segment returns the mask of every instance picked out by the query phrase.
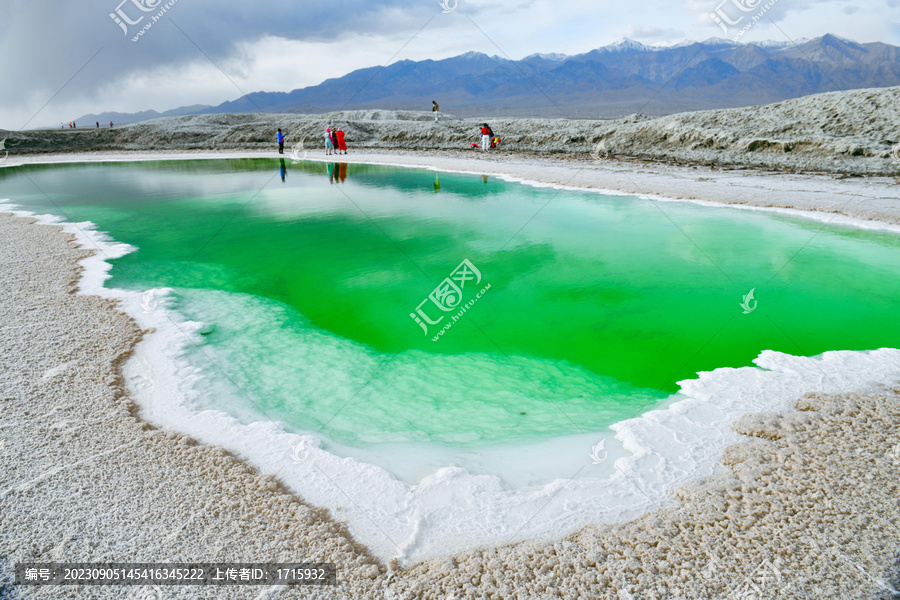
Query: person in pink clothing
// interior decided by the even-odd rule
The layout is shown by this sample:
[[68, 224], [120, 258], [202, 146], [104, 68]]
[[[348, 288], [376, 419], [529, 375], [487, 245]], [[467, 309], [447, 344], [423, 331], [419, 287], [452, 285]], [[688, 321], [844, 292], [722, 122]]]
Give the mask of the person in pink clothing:
[[325, 138], [326, 151], [326, 155], [331, 155], [334, 149], [334, 145], [331, 128], [330, 127], [326, 129]]
[[337, 144], [337, 149], [339, 153], [347, 154], [347, 146], [345, 140], [345, 134], [342, 129], [338, 128], [336, 131]]

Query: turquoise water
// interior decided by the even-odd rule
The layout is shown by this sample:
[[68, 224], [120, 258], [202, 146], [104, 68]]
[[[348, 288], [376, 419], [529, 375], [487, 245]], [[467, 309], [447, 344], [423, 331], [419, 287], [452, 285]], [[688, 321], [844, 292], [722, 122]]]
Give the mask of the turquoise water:
[[[87, 221], [139, 250], [113, 262], [109, 286], [137, 290], [174, 287], [174, 309], [206, 325], [201, 345], [188, 348], [184, 357], [206, 374], [194, 403], [201, 408], [222, 408], [247, 421], [267, 416], [345, 446], [373, 448], [381, 444], [425, 443], [473, 447], [535, 441], [598, 430], [652, 407], [678, 389], [676, 382], [716, 368], [746, 366], [766, 348], [797, 355], [898, 346], [900, 339], [900, 236], [887, 232], [830, 226], [815, 221], [769, 213], [540, 188], [474, 176], [350, 164], [298, 163], [258, 159], [22, 167], [0, 170], [0, 195], [31, 211]], [[752, 288], [754, 296], [746, 315], [740, 303]]]

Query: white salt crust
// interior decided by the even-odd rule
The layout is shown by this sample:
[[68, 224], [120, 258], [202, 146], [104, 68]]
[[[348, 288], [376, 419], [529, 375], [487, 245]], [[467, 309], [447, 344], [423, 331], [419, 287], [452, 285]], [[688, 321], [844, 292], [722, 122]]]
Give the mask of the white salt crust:
[[[156, 330], [137, 345], [134, 355], [124, 367], [124, 375], [145, 420], [234, 452], [265, 474], [272, 474], [314, 505], [329, 507], [336, 518], [345, 522], [353, 536], [383, 560], [397, 559], [403, 564], [450, 555], [473, 547], [497, 545], [520, 540], [553, 540], [592, 524], [625, 522], [656, 508], [671, 506], [671, 493], [684, 483], [718, 472], [723, 450], [741, 438], [729, 425], [746, 413], [787, 411], [798, 397], [808, 392], [831, 394], [872, 390], [874, 384], [899, 382], [900, 350], [887, 348], [869, 352], [836, 351], [809, 358], [765, 351], [754, 361], [757, 367], [718, 369], [680, 383], [681, 390], [661, 408], [612, 426], [615, 438], [607, 446], [621, 445], [627, 455], [616, 458], [612, 475], [606, 479], [580, 478], [580, 468], [538, 488], [509, 489], [496, 477], [471, 474], [457, 467], [446, 466], [412, 486], [399, 481], [384, 469], [352, 458], [341, 458], [322, 449], [316, 436], [289, 434], [273, 421], [244, 425], [226, 412], [190, 409], [193, 382], [199, 373], [180, 358], [185, 345], [198, 341], [202, 324], [184, 321], [178, 313], [165, 308], [166, 289], [155, 290], [150, 311], [146, 294], [103, 287], [112, 259], [134, 250], [130, 246], [115, 242], [88, 223], [61, 223], [85, 248], [99, 251], [81, 262], [84, 269], [79, 292], [117, 300], [142, 329]], [[591, 469], [590, 446], [605, 438], [599, 433], [590, 442], [581, 435], [568, 440], [584, 455], [584, 469]], [[566, 510], [542, 510], [553, 499], [564, 503]], [[41, 223], [60, 223], [58, 217], [37, 216]], [[21, 211], [12, 211], [19, 216], [36, 216]], [[0, 204], [0, 211], [15, 208]]]

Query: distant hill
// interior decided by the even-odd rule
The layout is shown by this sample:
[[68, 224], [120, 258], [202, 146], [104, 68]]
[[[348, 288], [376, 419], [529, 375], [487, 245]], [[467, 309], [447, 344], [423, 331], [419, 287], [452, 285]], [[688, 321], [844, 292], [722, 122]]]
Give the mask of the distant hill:
[[[191, 115], [165, 118], [115, 128], [29, 131], [0, 131], [11, 165], [19, 156], [49, 153], [143, 151], [159, 157], [168, 152], [199, 151], [236, 152], [275, 160], [326, 158], [323, 135], [327, 126], [340, 126], [346, 133], [353, 161], [365, 156], [364, 150], [445, 151], [448, 157], [478, 154], [469, 146], [480, 138], [480, 125], [485, 119], [503, 140], [501, 148], [489, 156], [514, 156], [523, 152], [531, 161], [537, 153], [566, 159], [575, 170], [591, 164], [606, 165], [609, 161], [632, 160], [699, 166], [778, 169], [786, 171], [828, 173], [839, 175], [900, 177], [900, 86], [811, 95], [763, 106], [698, 111], [657, 117], [634, 115], [614, 120], [497, 117], [465, 119], [442, 112], [436, 120], [431, 112], [371, 109], [340, 111], [316, 115], [257, 113]], [[285, 132], [290, 150], [280, 158], [274, 142], [277, 127]], [[0, 168], [0, 181], [8, 170]]]
[[529, 116], [586, 118], [616, 118], [635, 113], [658, 116], [680, 112], [766, 104], [817, 93], [900, 85], [900, 48], [882, 43], [859, 44], [830, 34], [798, 45], [772, 42], [740, 44], [721, 39], [652, 47], [628, 39], [576, 56], [536, 54], [517, 61], [471, 52], [445, 60], [401, 61], [388, 66], [361, 69], [314, 86], [286, 92], [256, 92], [214, 107], [186, 107], [149, 117], [131, 115], [84, 117], [82, 121], [130, 121], [169, 115], [262, 112], [315, 114], [339, 110], [362, 109], [428, 110], [433, 99], [439, 102], [443, 111], [460, 116]]
[[101, 127], [107, 127], [111, 121], [116, 125], [121, 125], [145, 121], [163, 117], [180, 116], [192, 114], [199, 114], [203, 111], [214, 107], [207, 105], [193, 105], [191, 106], [181, 107], [160, 113], [154, 110], [150, 110], [134, 113], [105, 112], [98, 114], [91, 114], [85, 115], [76, 120], [76, 124], [80, 124], [83, 127], [89, 127], [99, 121]]

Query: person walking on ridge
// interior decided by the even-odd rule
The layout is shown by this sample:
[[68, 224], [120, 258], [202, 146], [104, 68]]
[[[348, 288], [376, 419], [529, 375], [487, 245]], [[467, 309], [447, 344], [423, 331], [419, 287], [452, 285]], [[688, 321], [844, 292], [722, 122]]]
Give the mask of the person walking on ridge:
[[279, 151], [279, 154], [284, 154], [284, 136], [280, 127], [277, 131], [277, 139]]

